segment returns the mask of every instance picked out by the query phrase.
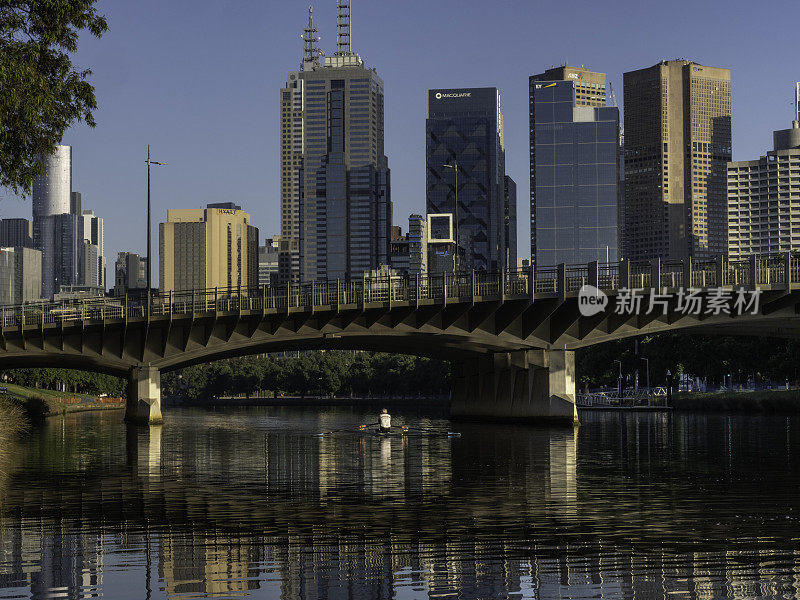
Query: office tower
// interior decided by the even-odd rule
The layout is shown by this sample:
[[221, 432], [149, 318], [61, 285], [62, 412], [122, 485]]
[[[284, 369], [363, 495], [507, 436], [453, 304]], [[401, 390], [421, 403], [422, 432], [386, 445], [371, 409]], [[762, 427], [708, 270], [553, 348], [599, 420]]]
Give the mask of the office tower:
[[41, 251], [26, 247], [0, 247], [0, 305], [12, 305], [21, 304], [35, 300], [40, 299], [41, 293], [42, 279], [41, 275], [42, 261]]
[[308, 27], [304, 30], [305, 53], [300, 70], [288, 73], [286, 85], [281, 91], [281, 236], [280, 275], [282, 279], [317, 279], [358, 278], [388, 260], [391, 207], [388, 161], [384, 153], [384, 109], [383, 82], [374, 70], [366, 68], [360, 56], [350, 49], [349, 2], [338, 0], [339, 29], [336, 54], [323, 59], [310, 9]]
[[40, 237], [39, 224], [42, 217], [59, 214], [70, 213], [71, 201], [72, 150], [70, 146], [57, 145], [52, 154], [42, 157], [45, 169], [45, 174], [35, 178], [33, 185], [33, 230], [34, 246], [44, 251]]
[[515, 269], [517, 262], [517, 196], [516, 183], [510, 176], [506, 175], [504, 179], [504, 204], [505, 224], [506, 254], [505, 264], [507, 269]]
[[135, 293], [146, 289], [147, 285], [146, 280], [146, 257], [142, 257], [138, 254], [129, 252], [119, 252], [115, 264], [115, 275], [114, 296], [119, 297], [125, 296], [128, 293]]
[[265, 240], [264, 245], [258, 247], [258, 286], [273, 285], [278, 283], [279, 260], [280, 236], [274, 236]]
[[791, 129], [774, 131], [774, 149], [757, 160], [727, 162], [728, 226], [728, 250], [730, 260], [740, 260], [753, 255], [765, 256], [786, 253], [800, 249], [800, 123], [794, 119]]
[[505, 193], [505, 156], [503, 134], [503, 118], [500, 108], [500, 96], [496, 87], [484, 88], [444, 89], [429, 90], [426, 126], [426, 208], [428, 214], [454, 214], [454, 238], [465, 260], [456, 263], [455, 269], [468, 271], [472, 269], [494, 271], [505, 268], [507, 252]]
[[239, 289], [245, 290], [258, 283], [258, 229], [250, 224], [250, 215], [231, 203], [209, 205], [206, 209], [174, 209], [168, 211], [168, 222], [159, 224], [160, 252], [159, 286], [162, 292], [224, 288], [223, 293], [232, 293]]
[[69, 212], [73, 214], [82, 214], [82, 193], [74, 191], [70, 193], [70, 208]]
[[82, 211], [84, 243], [84, 252], [91, 254], [93, 256], [84, 255], [84, 276], [83, 285], [99, 287], [105, 290], [106, 286], [106, 258], [104, 254], [104, 228], [103, 219], [95, 215], [91, 209]]
[[83, 284], [84, 271], [83, 262], [84, 255], [83, 246], [83, 221], [82, 216], [69, 213], [61, 213], [52, 215], [40, 216], [34, 221], [34, 225], [39, 224], [39, 237], [42, 253], [42, 286], [41, 293], [43, 298], [50, 299], [64, 286], [74, 286]]
[[416, 275], [428, 272], [428, 246], [427, 221], [424, 216], [417, 214], [411, 214], [409, 218], [408, 240], [409, 244], [409, 274]]
[[726, 169], [731, 157], [731, 75], [729, 69], [709, 67], [685, 60], [669, 60], [650, 67], [624, 74], [625, 136], [625, 230], [626, 250], [630, 259], [708, 259], [726, 253], [727, 231]]
[[33, 248], [33, 225], [32, 221], [22, 218], [9, 218], [0, 220], [0, 247], [20, 247]]
[[606, 106], [606, 75], [566, 65], [529, 77], [530, 153], [531, 175], [531, 257], [535, 265], [546, 266], [562, 263], [579, 264], [594, 261], [617, 261], [619, 254], [618, 217], [620, 203], [619, 190], [619, 112], [617, 108]]

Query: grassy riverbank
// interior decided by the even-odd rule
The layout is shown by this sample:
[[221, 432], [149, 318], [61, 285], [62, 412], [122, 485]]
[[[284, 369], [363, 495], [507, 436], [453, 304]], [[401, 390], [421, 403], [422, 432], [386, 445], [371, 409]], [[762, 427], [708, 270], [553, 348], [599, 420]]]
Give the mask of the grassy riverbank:
[[777, 413], [800, 413], [800, 388], [790, 390], [774, 390], [745, 392], [689, 393], [676, 394], [673, 398], [672, 407], [676, 410], [684, 411], [729, 412]]
[[120, 409], [124, 407], [123, 399], [83, 397], [66, 392], [26, 387], [14, 384], [3, 384], [7, 389], [6, 393], [0, 396], [8, 407], [17, 407], [22, 410], [29, 423], [37, 423], [49, 416], [91, 410], [109, 410]]

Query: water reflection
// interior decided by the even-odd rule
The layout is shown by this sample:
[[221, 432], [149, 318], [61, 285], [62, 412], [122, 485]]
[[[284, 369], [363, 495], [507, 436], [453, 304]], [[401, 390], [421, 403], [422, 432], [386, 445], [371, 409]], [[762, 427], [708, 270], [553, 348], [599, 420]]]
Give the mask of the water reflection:
[[366, 417], [356, 411], [255, 409], [221, 412], [173, 411], [161, 427], [126, 428], [115, 413], [85, 413], [54, 420], [23, 444], [18, 465], [3, 495], [0, 524], [0, 598], [115, 598], [489, 598], [696, 598], [793, 597], [800, 587], [798, 476], [791, 457], [800, 444], [797, 419], [587, 414], [580, 430], [453, 424], [435, 416], [404, 415], [397, 420], [438, 433], [456, 427], [463, 436], [366, 437], [345, 432], [319, 438], [318, 432], [361, 424]]

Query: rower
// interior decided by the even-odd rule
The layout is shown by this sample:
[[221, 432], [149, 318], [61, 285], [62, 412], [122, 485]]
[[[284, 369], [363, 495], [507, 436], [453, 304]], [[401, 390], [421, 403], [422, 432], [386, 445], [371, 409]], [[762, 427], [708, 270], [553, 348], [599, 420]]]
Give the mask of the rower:
[[379, 416], [379, 427], [381, 432], [385, 433], [390, 431], [391, 427], [391, 417], [386, 409], [384, 408]]

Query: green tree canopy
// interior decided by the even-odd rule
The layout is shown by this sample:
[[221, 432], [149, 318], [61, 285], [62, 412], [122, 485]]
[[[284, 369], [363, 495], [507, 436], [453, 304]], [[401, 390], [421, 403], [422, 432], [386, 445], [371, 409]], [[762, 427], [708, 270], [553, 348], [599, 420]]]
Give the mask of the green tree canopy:
[[97, 107], [93, 87], [87, 80], [91, 70], [75, 70], [69, 55], [77, 50], [79, 33], [85, 29], [98, 38], [107, 30], [107, 22], [94, 8], [95, 0], [0, 0], [0, 185], [22, 195], [29, 194], [35, 177], [44, 173], [39, 157], [50, 153], [72, 123], [82, 121], [91, 126], [95, 125], [92, 111]]

